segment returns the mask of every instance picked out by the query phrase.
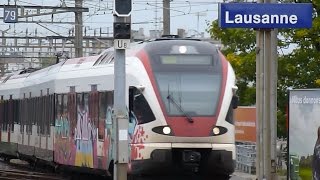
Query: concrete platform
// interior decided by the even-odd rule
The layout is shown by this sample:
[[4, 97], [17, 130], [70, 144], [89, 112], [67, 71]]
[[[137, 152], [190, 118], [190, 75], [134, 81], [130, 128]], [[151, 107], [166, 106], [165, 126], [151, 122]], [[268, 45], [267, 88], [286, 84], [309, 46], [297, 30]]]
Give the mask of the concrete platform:
[[235, 171], [237, 172], [233, 173], [231, 180], [235, 179], [234, 180], [238, 179], [247, 180], [256, 180], [256, 175], [249, 174], [247, 173], [239, 172]]

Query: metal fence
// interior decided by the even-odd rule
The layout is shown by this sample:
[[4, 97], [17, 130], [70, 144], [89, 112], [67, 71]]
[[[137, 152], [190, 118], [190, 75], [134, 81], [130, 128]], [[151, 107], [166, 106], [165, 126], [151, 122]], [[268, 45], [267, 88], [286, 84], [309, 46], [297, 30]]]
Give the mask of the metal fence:
[[236, 168], [238, 171], [247, 173], [251, 174], [255, 174], [256, 172], [255, 160], [256, 158], [256, 145], [252, 143], [237, 143], [236, 146]]
[[[256, 145], [255, 143], [245, 142], [236, 142], [236, 169], [241, 172], [252, 174], [256, 174], [256, 163], [255, 165], [256, 157]], [[276, 164], [277, 170], [285, 170], [287, 169], [286, 165], [287, 161], [287, 143], [286, 139], [278, 139], [277, 142], [276, 160]]]

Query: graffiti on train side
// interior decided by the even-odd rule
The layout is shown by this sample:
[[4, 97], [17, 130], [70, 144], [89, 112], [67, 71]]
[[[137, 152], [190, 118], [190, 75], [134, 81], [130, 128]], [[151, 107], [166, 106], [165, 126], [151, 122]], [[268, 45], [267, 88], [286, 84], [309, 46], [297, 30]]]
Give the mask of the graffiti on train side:
[[60, 118], [55, 121], [56, 133], [56, 134], [61, 136], [62, 137], [67, 137], [69, 136], [70, 124], [69, 119], [68, 121], [67, 115], [62, 115]]
[[88, 167], [93, 168], [94, 166], [94, 157], [96, 157], [96, 151], [97, 153], [96, 146], [97, 128], [96, 128], [94, 123], [89, 117], [89, 113], [88, 108], [89, 107], [80, 105], [78, 106], [77, 115], [77, 122], [75, 130], [75, 138], [76, 152], [75, 165], [78, 166]]
[[131, 147], [131, 156], [132, 160], [144, 159], [142, 152], [142, 151], [145, 147], [144, 146], [144, 142], [145, 142], [147, 138], [148, 140], [148, 136], [145, 132], [143, 127], [142, 126], [138, 126], [133, 137]]
[[[57, 112], [56, 118], [55, 137], [54, 143], [55, 153], [55, 161], [62, 164], [93, 168], [106, 169], [109, 162], [108, 162], [112, 157], [112, 150], [111, 145], [112, 141], [112, 104], [110, 103], [106, 104], [104, 112], [105, 114], [100, 120], [95, 122], [90, 114], [89, 109], [89, 105], [87, 97], [78, 97], [76, 107], [76, 115], [73, 119], [75, 120], [71, 122], [72, 116], [67, 113], [61, 113]], [[103, 143], [99, 145], [98, 149], [98, 126], [102, 126], [99, 131], [104, 131], [103, 136], [99, 138]]]
[[70, 125], [67, 115], [61, 115], [59, 119], [58, 117], [55, 122], [55, 159], [58, 160], [59, 163], [63, 164], [67, 164], [72, 165], [68, 163], [74, 161], [74, 157], [71, 155], [76, 151], [74, 150], [76, 149], [71, 146], [67, 146], [67, 144], [70, 144], [70, 140], [69, 135]]
[[[98, 117], [93, 115], [97, 109], [94, 109], [95, 105], [89, 103], [96, 103], [87, 96], [77, 94], [77, 100], [69, 103], [71, 98], [67, 100], [69, 102], [57, 103], [57, 109], [55, 125], [55, 137], [54, 141], [55, 155], [54, 157], [56, 162], [68, 165], [102, 169], [106, 169], [113, 157], [113, 146], [115, 143], [113, 127], [113, 101], [110, 97], [114, 94], [110, 93], [111, 94], [105, 94], [105, 101], [98, 100], [100, 104], [99, 106]], [[132, 160], [144, 159], [143, 151], [145, 150], [144, 143], [148, 138], [143, 126], [138, 125], [137, 117], [130, 111], [129, 119], [128, 138], [131, 143], [128, 146], [130, 156], [129, 159], [129, 169]], [[64, 98], [60, 98], [62, 102]]]

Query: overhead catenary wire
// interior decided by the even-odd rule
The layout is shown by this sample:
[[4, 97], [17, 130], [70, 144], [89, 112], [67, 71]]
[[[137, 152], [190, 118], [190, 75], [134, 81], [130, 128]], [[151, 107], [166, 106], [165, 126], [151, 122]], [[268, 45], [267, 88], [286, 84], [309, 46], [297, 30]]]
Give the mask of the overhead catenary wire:
[[[222, 1], [210, 1], [206, 0], [202, 1], [194, 0], [173, 0], [170, 7], [171, 13], [171, 18], [178, 18], [186, 16], [191, 16], [201, 12], [217, 12], [217, 9], [213, 9], [214, 6], [208, 7], [210, 5], [214, 5], [219, 3]], [[84, 27], [91, 27], [93, 28], [88, 28], [89, 32], [93, 33], [92, 29], [97, 29], [100, 24], [103, 23], [99, 18], [99, 16], [107, 16], [112, 15], [113, 4], [113, 0], [84, 0], [83, 5], [91, 10], [87, 13], [83, 13], [84, 20]], [[154, 11], [162, 11], [162, 0], [133, 0], [133, 8], [132, 10], [133, 18], [135, 13], [154, 13]], [[30, 1], [24, 0], [17, 0], [17, 4], [21, 6], [26, 5], [33, 5], [37, 6], [46, 5], [55, 5], [60, 6], [62, 1], [58, 0], [37, 0]], [[137, 25], [158, 24], [162, 22], [161, 15], [155, 19], [154, 17], [149, 19], [136, 19], [132, 18], [132, 24]], [[47, 22], [46, 26], [50, 27], [64, 35], [68, 34], [69, 30], [73, 28], [73, 25], [66, 25], [48, 24]], [[72, 20], [74, 19], [74, 13], [68, 13], [66, 14], [54, 15], [55, 21]], [[75, 1], [73, 0], [64, 0], [67, 7], [74, 7]], [[49, 16], [45, 16], [34, 18], [34, 20], [41, 21], [49, 18]], [[112, 20], [104, 22], [106, 27], [112, 27]], [[195, 9], [199, 7], [203, 10]], [[1, 24], [0, 23], [1, 27], [6, 26]]]

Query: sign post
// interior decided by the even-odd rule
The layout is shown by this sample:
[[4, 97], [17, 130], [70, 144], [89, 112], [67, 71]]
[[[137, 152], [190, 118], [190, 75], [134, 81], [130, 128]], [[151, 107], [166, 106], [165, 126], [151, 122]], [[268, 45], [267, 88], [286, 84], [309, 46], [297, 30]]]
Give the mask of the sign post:
[[219, 24], [221, 28], [253, 28], [257, 29], [256, 42], [256, 104], [257, 132], [256, 136], [257, 142], [257, 158], [256, 162], [257, 176], [257, 180], [276, 180], [276, 167], [275, 163], [276, 155], [276, 140], [277, 122], [276, 118], [277, 106], [276, 92], [277, 86], [277, 32], [276, 28], [312, 28], [312, 4], [310, 3], [281, 4], [275, 3], [275, 0], [258, 0], [258, 3], [221, 3], [219, 7]]
[[114, 30], [113, 28], [114, 36], [115, 59], [114, 66], [114, 85], [115, 89], [114, 94], [114, 109], [113, 124], [116, 131], [114, 139], [116, 143], [114, 153], [114, 170], [113, 174], [114, 180], [127, 180], [127, 171], [129, 158], [128, 125], [128, 114], [126, 106], [126, 96], [127, 90], [126, 81], [125, 58], [125, 50], [130, 47], [131, 29], [130, 17], [132, 6], [131, 0], [115, 0], [114, 3]]

